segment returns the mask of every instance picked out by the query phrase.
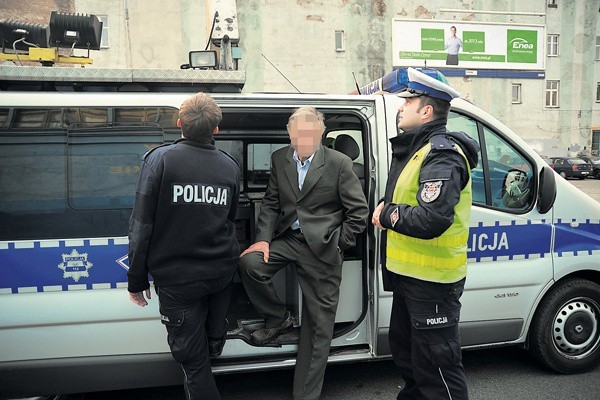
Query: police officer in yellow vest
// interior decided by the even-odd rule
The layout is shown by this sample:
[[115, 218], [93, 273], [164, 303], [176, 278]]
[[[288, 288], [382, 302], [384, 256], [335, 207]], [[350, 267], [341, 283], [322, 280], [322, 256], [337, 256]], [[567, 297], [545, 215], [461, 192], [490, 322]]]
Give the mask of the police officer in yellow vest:
[[444, 77], [437, 71], [408, 68], [408, 87], [398, 95], [406, 99], [399, 110], [398, 135], [390, 140], [393, 154], [384, 198], [373, 213], [373, 224], [382, 229], [382, 254], [384, 289], [393, 292], [393, 304], [390, 323], [389, 338], [391, 352], [405, 382], [396, 399], [460, 400], [468, 398], [467, 384], [461, 358], [461, 348], [458, 326], [461, 304], [459, 300], [463, 292], [467, 270], [467, 243], [472, 196], [470, 170], [477, 165], [479, 145], [462, 132], [448, 132], [446, 126], [451, 99], [459, 97], [458, 92], [447, 84]]

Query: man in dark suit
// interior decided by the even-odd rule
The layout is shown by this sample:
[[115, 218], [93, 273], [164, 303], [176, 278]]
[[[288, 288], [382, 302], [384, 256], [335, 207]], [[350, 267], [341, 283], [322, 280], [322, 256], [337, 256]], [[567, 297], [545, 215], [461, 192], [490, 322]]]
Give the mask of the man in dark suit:
[[320, 145], [325, 128], [323, 115], [312, 107], [303, 107], [292, 113], [287, 126], [292, 144], [273, 153], [270, 180], [261, 206], [255, 243], [240, 255], [240, 275], [250, 299], [257, 310], [266, 319], [265, 328], [253, 332], [252, 339], [256, 344], [264, 344], [292, 327], [292, 317], [277, 296], [271, 279], [276, 272], [290, 264], [295, 265], [303, 296], [302, 317], [293, 391], [294, 399], [319, 399], [332, 337], [342, 271], [343, 251], [356, 245], [356, 238], [366, 227], [369, 210], [359, 180], [353, 171], [351, 159], [336, 151]]

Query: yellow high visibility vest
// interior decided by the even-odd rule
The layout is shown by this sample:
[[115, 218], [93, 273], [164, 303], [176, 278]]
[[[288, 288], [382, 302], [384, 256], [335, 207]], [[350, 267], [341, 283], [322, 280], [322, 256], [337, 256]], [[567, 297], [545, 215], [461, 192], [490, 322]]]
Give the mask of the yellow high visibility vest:
[[[470, 167], [462, 149], [456, 144], [456, 148], [466, 161], [469, 174], [469, 181], [461, 192], [460, 199], [454, 209], [454, 223], [440, 236], [430, 240], [416, 238], [395, 232], [390, 229], [387, 230], [386, 265], [388, 270], [395, 273], [427, 281], [443, 283], [450, 283], [458, 281], [465, 277], [467, 272], [467, 246], [470, 214], [472, 201]], [[419, 179], [421, 167], [425, 159], [431, 150], [431, 143], [426, 143], [409, 161], [401, 173], [396, 183], [392, 201], [396, 204], [406, 204], [410, 206], [419, 206], [417, 199], [420, 184]]]

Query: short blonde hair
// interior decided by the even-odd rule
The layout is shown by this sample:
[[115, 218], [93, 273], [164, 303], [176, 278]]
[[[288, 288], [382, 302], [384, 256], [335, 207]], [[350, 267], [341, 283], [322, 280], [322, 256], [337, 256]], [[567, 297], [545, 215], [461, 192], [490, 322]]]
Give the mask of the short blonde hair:
[[315, 116], [321, 127], [323, 132], [325, 131], [324, 117], [323, 113], [319, 112], [314, 107], [310, 106], [304, 106], [295, 110], [288, 120], [288, 127], [300, 114], [311, 114]]
[[184, 137], [193, 141], [204, 142], [212, 138], [215, 129], [222, 119], [222, 113], [220, 108], [212, 97], [204, 93], [197, 93], [182, 103], [179, 113], [182, 131]]

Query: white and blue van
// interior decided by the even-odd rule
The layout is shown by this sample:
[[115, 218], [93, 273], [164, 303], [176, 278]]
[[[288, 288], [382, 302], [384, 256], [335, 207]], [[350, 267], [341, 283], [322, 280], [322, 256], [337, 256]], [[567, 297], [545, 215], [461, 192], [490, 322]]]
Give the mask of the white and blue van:
[[[181, 383], [180, 369], [170, 355], [155, 296], [143, 310], [130, 302], [126, 288], [128, 226], [141, 158], [150, 148], [178, 139], [178, 108], [195, 86], [164, 89], [157, 85], [104, 85], [97, 83], [25, 84], [16, 88], [0, 79], [0, 324], [0, 397], [83, 392]], [[473, 203], [469, 247], [469, 266], [460, 327], [464, 349], [504, 345], [526, 346], [549, 369], [567, 374], [589, 370], [600, 364], [600, 204], [560, 178], [517, 134], [471, 103], [457, 98], [453, 102], [447, 128], [465, 132], [481, 144], [480, 163], [473, 171]], [[216, 145], [231, 154], [241, 164], [241, 197], [237, 220], [237, 237], [243, 249], [253, 242], [255, 223], [268, 179], [270, 153], [288, 143], [286, 122], [295, 107], [311, 104], [325, 114], [326, 131], [322, 143], [350, 156], [372, 210], [383, 196], [390, 158], [388, 139], [396, 134], [396, 115], [402, 100], [395, 95], [312, 95], [212, 93], [224, 112]], [[390, 357], [387, 337], [392, 296], [382, 290], [378, 231], [371, 225], [359, 238], [357, 246], [345, 255], [341, 293], [329, 362], [350, 362]], [[248, 332], [262, 323], [249, 301], [240, 281], [236, 279], [229, 315], [228, 339], [222, 356], [212, 361], [215, 373], [289, 367], [294, 366], [298, 329], [263, 347], [250, 343]], [[277, 290], [294, 314], [297, 329], [302, 315], [302, 296], [292, 267], [277, 275]], [[136, 373], [142, 363], [144, 374]]]

